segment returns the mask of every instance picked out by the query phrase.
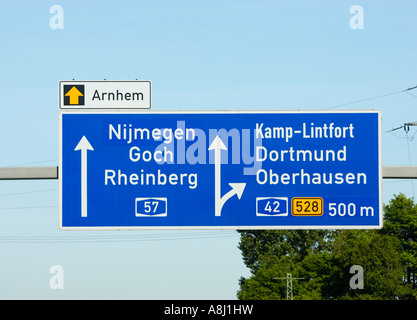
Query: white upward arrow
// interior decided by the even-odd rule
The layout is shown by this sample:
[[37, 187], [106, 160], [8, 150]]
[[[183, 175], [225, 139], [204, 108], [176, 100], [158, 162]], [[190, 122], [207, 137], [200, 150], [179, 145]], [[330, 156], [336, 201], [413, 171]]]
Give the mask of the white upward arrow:
[[87, 217], [87, 150], [94, 150], [93, 148], [85, 136], [83, 136], [77, 145], [74, 150], [75, 151], [81, 150], [81, 217]]
[[222, 208], [226, 201], [236, 194], [239, 199], [240, 199], [247, 183], [228, 183], [233, 188], [222, 197], [221, 196], [221, 150], [228, 150], [224, 144], [219, 136], [216, 136], [215, 138], [207, 150], [214, 150], [215, 164], [215, 216], [221, 216], [221, 212]]

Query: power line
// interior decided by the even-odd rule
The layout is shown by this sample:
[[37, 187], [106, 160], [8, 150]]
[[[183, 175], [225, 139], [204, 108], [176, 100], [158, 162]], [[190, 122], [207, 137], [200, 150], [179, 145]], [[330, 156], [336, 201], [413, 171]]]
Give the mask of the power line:
[[397, 127], [386, 131], [382, 133], [389, 133], [400, 129], [404, 128], [404, 125]]
[[408, 93], [408, 91], [413, 90], [417, 88], [417, 85], [406, 89], [393, 92], [380, 95], [368, 98], [366, 98], [350, 102], [333, 106], [326, 109], [331, 109], [349, 105], [358, 103], [371, 100], [388, 96], [396, 94], [405, 92]]
[[[406, 139], [410, 142], [413, 141], [415, 136], [417, 132], [417, 129], [414, 133], [411, 137], [411, 139], [408, 134], [408, 133], [410, 129], [410, 126], [417, 126], [417, 121], [413, 121], [415, 122], [404, 123], [403, 125], [384, 132], [382, 133], [390, 133], [399, 139]], [[394, 131], [396, 131], [400, 129], [404, 129], [405, 133], [406, 131], [406, 137], [404, 138], [396, 135], [395, 136]]]
[[177, 233], [173, 232], [154, 235], [134, 235], [100, 236], [4, 236], [0, 237], [0, 244], [3, 243], [83, 243], [87, 242], [92, 243], [115, 242], [138, 242], [184, 240], [212, 239], [215, 238], [229, 238], [238, 236], [238, 234], [234, 231], [206, 232], [199, 231], [198, 233], [190, 232]]
[[14, 167], [30, 165], [44, 163], [56, 161], [58, 161], [58, 159], [50, 159], [48, 160], [44, 160], [32, 162], [23, 163], [11, 165], [5, 166], [3, 167]]
[[411, 179], [400, 179], [396, 180], [388, 181], [383, 181], [384, 184], [396, 183], [409, 182], [413, 180]]
[[23, 209], [35, 209], [52, 208], [58, 208], [58, 205], [44, 205], [42, 206], [32, 206], [14, 207], [0, 207], [0, 210], [6, 210]]
[[55, 188], [51, 189], [38, 190], [30, 191], [26, 191], [14, 193], [2, 194], [0, 194], [0, 197], [7, 196], [23, 195], [26, 194], [40, 193], [44, 192], [57, 191], [58, 189], [59, 188]]
[[417, 98], [417, 96], [412, 94], [413, 93], [411, 93], [407, 91], [406, 93], [411, 96]]

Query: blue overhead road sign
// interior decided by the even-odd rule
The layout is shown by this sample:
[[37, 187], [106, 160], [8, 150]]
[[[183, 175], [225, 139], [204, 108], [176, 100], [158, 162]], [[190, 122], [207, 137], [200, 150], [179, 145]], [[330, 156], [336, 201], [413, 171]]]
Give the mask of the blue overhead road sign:
[[214, 111], [112, 112], [108, 111], [86, 112], [60, 111], [60, 160], [59, 168], [60, 190], [60, 228], [65, 230], [88, 229], [292, 229], [382, 228], [382, 203], [381, 116], [377, 110], [360, 111]]

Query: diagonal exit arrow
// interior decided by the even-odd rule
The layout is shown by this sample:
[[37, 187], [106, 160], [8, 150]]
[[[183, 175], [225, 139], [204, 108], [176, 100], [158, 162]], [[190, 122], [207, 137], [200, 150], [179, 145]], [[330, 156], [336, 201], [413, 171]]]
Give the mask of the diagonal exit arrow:
[[90, 150], [94, 151], [93, 147], [91, 145], [85, 136], [83, 136], [77, 145], [74, 150], [75, 151], [81, 150], [81, 217], [87, 217], [87, 150]]
[[221, 196], [221, 150], [228, 150], [219, 136], [216, 136], [215, 138], [207, 150], [214, 150], [215, 166], [215, 216], [221, 216], [221, 212], [222, 208], [226, 201], [236, 194], [240, 200], [246, 184], [247, 183], [228, 183], [233, 188], [222, 197]]
[[238, 198], [239, 199], [240, 199], [242, 195], [246, 185], [246, 183], [229, 183], [229, 185], [233, 188], [223, 196], [220, 200], [220, 211], [226, 201], [234, 195], [236, 194]]

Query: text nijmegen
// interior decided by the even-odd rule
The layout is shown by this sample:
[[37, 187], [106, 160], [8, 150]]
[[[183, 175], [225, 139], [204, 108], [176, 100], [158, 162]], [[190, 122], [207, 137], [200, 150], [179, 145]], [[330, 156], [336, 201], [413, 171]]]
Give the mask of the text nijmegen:
[[163, 138], [165, 143], [170, 143], [173, 138], [179, 140], [183, 139], [188, 140], [194, 140], [196, 135], [194, 129], [190, 128], [182, 129], [184, 128], [179, 127], [174, 130], [170, 128], [155, 128], [151, 130], [147, 128], [137, 128], [132, 126], [132, 124], [118, 124], [115, 126], [109, 123], [109, 127], [108, 136], [109, 140], [117, 139], [120, 140], [125, 140], [129, 145], [132, 141], [139, 140], [150, 140], [151, 138], [155, 141], [161, 141]]

